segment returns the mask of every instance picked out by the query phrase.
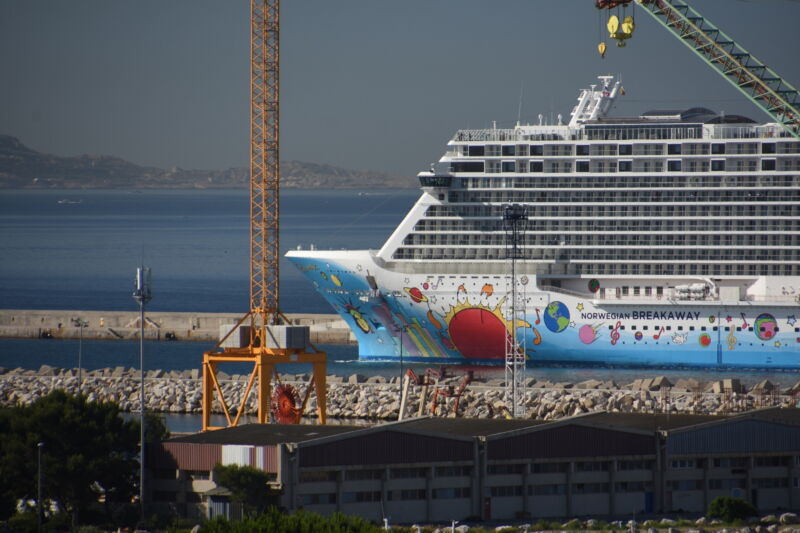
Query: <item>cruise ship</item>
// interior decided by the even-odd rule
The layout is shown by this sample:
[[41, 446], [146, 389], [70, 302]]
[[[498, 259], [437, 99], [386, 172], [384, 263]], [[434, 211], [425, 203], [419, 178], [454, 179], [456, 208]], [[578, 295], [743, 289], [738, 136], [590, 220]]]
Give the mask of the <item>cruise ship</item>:
[[744, 116], [719, 114], [702, 106], [684, 110], [653, 110], [634, 117], [612, 117], [608, 112], [625, 91], [613, 76], [600, 76], [595, 84], [580, 92], [570, 118], [506, 128], [458, 130], [438, 163], [419, 175], [421, 196], [380, 250], [343, 251], [295, 250], [287, 255], [355, 332], [361, 359], [470, 363], [504, 362], [512, 344], [529, 363], [601, 364], [619, 366], [689, 366], [800, 369], [800, 142], [776, 123], [759, 124]]

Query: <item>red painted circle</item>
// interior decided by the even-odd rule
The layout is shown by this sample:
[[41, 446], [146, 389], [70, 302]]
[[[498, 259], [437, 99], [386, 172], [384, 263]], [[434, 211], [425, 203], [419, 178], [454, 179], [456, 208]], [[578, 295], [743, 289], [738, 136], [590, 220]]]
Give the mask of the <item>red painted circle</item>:
[[703, 346], [706, 347], [710, 345], [711, 343], [711, 338], [710, 336], [706, 334], [702, 334], [699, 339], [699, 343]]
[[508, 333], [505, 325], [500, 318], [488, 310], [477, 308], [469, 308], [457, 312], [450, 321], [448, 327], [450, 338], [458, 351], [466, 358], [479, 358], [484, 359], [505, 357], [505, 346]]

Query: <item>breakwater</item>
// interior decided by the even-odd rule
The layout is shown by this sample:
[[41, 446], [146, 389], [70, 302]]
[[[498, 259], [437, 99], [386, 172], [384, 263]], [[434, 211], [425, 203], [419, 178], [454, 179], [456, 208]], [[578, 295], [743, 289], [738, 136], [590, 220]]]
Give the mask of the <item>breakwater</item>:
[[[735, 378], [702, 383], [692, 379], [680, 379], [673, 383], [660, 376], [621, 384], [589, 380], [578, 383], [556, 383], [527, 379], [525, 401], [525, 418], [549, 420], [597, 411], [655, 413], [725, 414], [770, 406], [795, 406], [800, 398], [800, 382], [781, 391], [766, 380], [746, 389]], [[38, 370], [0, 370], [0, 405], [28, 404], [55, 389], [76, 393], [80, 390], [92, 401], [115, 401], [126, 411], [139, 411], [139, 370], [116, 367], [83, 372], [80, 384], [77, 369], [62, 369], [44, 366]], [[479, 418], [504, 417], [508, 412], [503, 380], [496, 379], [471, 381], [458, 397], [460, 375], [429, 383], [428, 387], [410, 385], [405, 417], [425, 414], [452, 415], [458, 399], [458, 416]], [[368, 420], [396, 420], [399, 414], [400, 400], [398, 378], [368, 377], [355, 374], [346, 377], [328, 375], [328, 416], [334, 418]], [[202, 391], [199, 370], [192, 369], [181, 371], [147, 371], [145, 382], [146, 410], [167, 413], [201, 413]], [[228, 375], [219, 371], [218, 378], [230, 405], [239, 405], [247, 382], [248, 375]], [[282, 382], [294, 385], [303, 394], [308, 380], [308, 375], [282, 375]], [[252, 393], [247, 406], [248, 415], [256, 413], [256, 397]], [[308, 412], [313, 413], [316, 407], [312, 394]], [[214, 412], [222, 412], [216, 402]]]
[[[84, 324], [82, 335], [87, 339], [115, 340], [138, 339], [141, 332], [140, 315], [139, 311], [28, 310], [0, 310], [0, 337], [9, 338], [78, 338], [81, 334], [80, 322]], [[219, 341], [221, 326], [234, 325], [242, 318], [243, 314], [227, 313], [149, 312], [145, 314], [144, 334], [146, 339], [173, 341]], [[312, 343], [354, 343], [355, 339], [345, 322], [336, 314], [287, 314], [292, 325], [307, 325], [310, 329], [310, 338]]]

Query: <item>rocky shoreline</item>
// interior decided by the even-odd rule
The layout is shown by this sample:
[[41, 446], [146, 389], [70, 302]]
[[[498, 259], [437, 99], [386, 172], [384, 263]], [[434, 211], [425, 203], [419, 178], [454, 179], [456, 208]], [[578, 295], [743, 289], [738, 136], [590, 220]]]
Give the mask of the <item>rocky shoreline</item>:
[[[795, 406], [800, 398], [800, 382], [781, 392], [768, 381], [763, 381], [747, 390], [735, 378], [706, 383], [684, 378], [671, 384], [665, 377], [654, 377], [623, 384], [592, 380], [576, 383], [552, 383], [528, 378], [525, 396], [525, 418], [552, 420], [596, 411], [650, 413], [725, 414], [770, 406]], [[508, 411], [503, 380], [473, 380], [457, 398], [462, 377], [456, 376], [431, 382], [428, 387], [410, 384], [405, 417], [427, 414], [451, 416], [458, 400], [458, 416], [477, 418], [505, 417]], [[330, 418], [382, 421], [397, 420], [400, 408], [400, 389], [397, 376], [388, 380], [381, 376], [366, 377], [356, 374], [346, 377], [328, 376], [327, 412]], [[146, 410], [164, 413], [202, 413], [202, 380], [197, 369], [179, 371], [150, 371], [146, 373], [145, 386]], [[38, 370], [0, 369], [0, 405], [28, 404], [56, 389], [79, 393], [77, 369], [60, 369], [44, 365]], [[116, 401], [124, 411], [135, 412], [140, 409], [140, 386], [138, 370], [118, 367], [83, 372], [81, 389], [91, 401]], [[246, 386], [247, 375], [227, 375], [220, 371], [217, 376], [230, 406], [238, 406]], [[281, 375], [282, 382], [291, 384], [303, 395], [310, 378], [306, 375]], [[256, 413], [256, 395], [251, 393], [247, 406], [247, 414]], [[306, 413], [313, 414], [316, 406], [313, 393]], [[421, 411], [418, 405], [424, 392], [426, 400]], [[223, 412], [215, 399], [214, 412]]]

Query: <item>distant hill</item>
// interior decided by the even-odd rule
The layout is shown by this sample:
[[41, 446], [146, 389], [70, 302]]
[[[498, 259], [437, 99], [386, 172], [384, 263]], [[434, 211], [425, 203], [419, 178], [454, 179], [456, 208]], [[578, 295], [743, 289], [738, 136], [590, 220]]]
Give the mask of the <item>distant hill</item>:
[[[84, 155], [73, 157], [58, 156], [39, 152], [27, 147], [18, 138], [0, 134], [0, 189], [41, 189], [54, 188], [77, 189], [156, 188], [233, 188], [247, 186], [248, 167], [231, 168], [223, 170], [187, 170], [179, 168], [165, 169], [137, 165], [117, 157], [98, 155]], [[396, 176], [381, 172], [345, 169], [323, 164], [289, 161], [281, 163], [281, 187], [298, 188], [402, 188], [415, 186], [415, 179], [407, 176]]]

